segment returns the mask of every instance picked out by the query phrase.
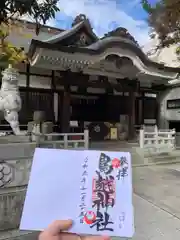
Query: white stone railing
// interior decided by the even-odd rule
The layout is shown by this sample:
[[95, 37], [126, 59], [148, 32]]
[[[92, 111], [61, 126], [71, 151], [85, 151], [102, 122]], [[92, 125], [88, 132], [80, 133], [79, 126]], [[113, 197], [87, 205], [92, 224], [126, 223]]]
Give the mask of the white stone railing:
[[[52, 147], [55, 148], [59, 148], [60, 145], [61, 147], [66, 149], [70, 147], [76, 148], [80, 148], [88, 149], [89, 147], [89, 130], [85, 129], [83, 133], [56, 133], [42, 134], [38, 134], [32, 133], [30, 137], [31, 137], [32, 141], [34, 141], [39, 145], [42, 143], [48, 144], [48, 143], [52, 144]], [[59, 139], [60, 138], [62, 139]]]
[[64, 149], [71, 148], [77, 148], [88, 149], [89, 147], [89, 130], [85, 129], [84, 132], [80, 133], [50, 133], [46, 134], [38, 133], [33, 133], [35, 132], [28, 133], [28, 136], [24, 135], [23, 132], [27, 132], [22, 130], [22, 135], [17, 136], [13, 135], [9, 136], [5, 135], [10, 131], [5, 131], [1, 132], [2, 136], [0, 133], [0, 144], [5, 142], [10, 143], [15, 143], [22, 142], [22, 138], [24, 143], [25, 142], [35, 142], [38, 146], [42, 146], [46, 147], [47, 145], [51, 145], [52, 148], [66, 148]]
[[140, 130], [139, 139], [139, 144], [141, 149], [153, 149], [153, 151], [158, 152], [169, 152], [175, 149], [176, 148], [175, 137], [176, 132], [175, 129], [170, 130], [168, 129], [162, 130], [164, 129], [158, 129], [157, 126], [154, 126], [154, 130], [153, 131], [149, 131], [145, 130], [145, 128]]

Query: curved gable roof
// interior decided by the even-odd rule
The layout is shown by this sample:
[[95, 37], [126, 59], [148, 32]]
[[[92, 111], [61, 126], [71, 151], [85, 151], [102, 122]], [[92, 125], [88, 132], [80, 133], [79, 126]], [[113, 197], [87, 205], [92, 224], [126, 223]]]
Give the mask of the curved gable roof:
[[100, 53], [104, 51], [108, 48], [117, 47], [123, 48], [128, 50], [128, 49], [136, 54], [146, 66], [152, 67], [166, 71], [175, 72], [176, 72], [180, 73], [180, 68], [174, 67], [168, 67], [161, 63], [155, 62], [148, 58], [148, 57], [137, 44], [129, 39], [120, 37], [116, 37], [112, 36], [113, 37], [107, 37], [100, 40], [95, 43], [94, 43], [87, 47], [84, 48], [95, 51], [96, 53]]
[[[51, 50], [57, 50], [62, 52], [73, 53], [71, 54], [78, 53], [87, 54], [93, 56], [97, 55], [97, 56], [103, 53], [107, 50], [115, 47], [117, 50], [118, 48], [121, 53], [121, 49], [128, 50], [135, 54], [143, 63], [146, 66], [152, 67], [161, 70], [166, 71], [164, 72], [180, 73], [180, 68], [168, 67], [167, 67], [162, 64], [155, 62], [151, 61], [138, 46], [131, 41], [130, 40], [119, 37], [108, 37], [103, 39], [102, 39], [91, 45], [87, 47], [68, 47], [62, 46], [58, 44], [52, 44], [39, 41], [36, 40], [32, 40], [31, 45], [29, 51], [29, 57], [32, 58], [36, 51], [37, 47], [39, 48], [43, 48]], [[118, 56], [118, 51], [117, 54]]]
[[[139, 59], [136, 61], [142, 62], [144, 66], [156, 69], [156, 71], [158, 70], [166, 72], [180, 74], [180, 68], [167, 67], [162, 64], [152, 61], [148, 57], [141, 49], [137, 42], [127, 30], [123, 28], [118, 28], [104, 35], [104, 37], [100, 39], [95, 35], [87, 18], [83, 14], [76, 17], [71, 29], [62, 32], [52, 37], [47, 40], [42, 42], [34, 40], [32, 40], [31, 45], [29, 51], [29, 57], [32, 58], [35, 53], [37, 48], [43, 48], [51, 50], [58, 50], [58, 51], [70, 54], [78, 53], [85, 54], [84, 59], [86, 54], [88, 59], [90, 55], [91, 56], [97, 56], [97, 60], [100, 55], [106, 55], [105, 53], [111, 52], [111, 49], [116, 49], [116, 54], [120, 56], [123, 51], [131, 52], [133, 57], [131, 58]], [[63, 42], [65, 42], [76, 36], [77, 37], [81, 32], [86, 33], [90, 36], [93, 41], [91, 41], [90, 45], [86, 46], [64, 45]]]
[[50, 38], [43, 42], [46, 42], [52, 44], [56, 44], [61, 42], [61, 41], [66, 39], [67, 38], [71, 37], [81, 30], [85, 28], [87, 32], [90, 36], [92, 38], [93, 42], [98, 41], [98, 37], [96, 35], [92, 30], [88, 23], [87, 24], [86, 20], [82, 20], [82, 21], [73, 26], [70, 30], [66, 30]]

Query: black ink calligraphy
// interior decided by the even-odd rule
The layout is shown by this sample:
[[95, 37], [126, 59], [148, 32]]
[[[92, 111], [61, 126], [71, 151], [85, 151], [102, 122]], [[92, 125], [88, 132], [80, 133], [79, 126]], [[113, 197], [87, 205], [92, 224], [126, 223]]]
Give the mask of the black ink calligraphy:
[[[112, 158], [105, 153], [101, 153], [99, 159], [99, 169], [95, 173], [95, 177], [93, 178], [92, 189], [92, 206], [93, 212], [96, 208], [96, 218], [90, 226], [90, 228], [96, 227], [96, 231], [103, 231], [105, 230], [110, 231], [114, 231], [113, 227], [114, 223], [112, 220], [111, 213], [112, 210], [115, 205], [116, 185], [116, 179], [119, 180], [128, 176], [128, 161], [125, 156], [119, 157], [121, 158], [116, 157]], [[119, 223], [120, 221], [119, 228], [123, 223], [125, 218], [125, 214], [119, 217]]]
[[116, 179], [117, 177], [117, 180], [123, 179], [128, 176], [128, 162], [126, 157], [122, 156], [120, 159], [120, 167], [117, 172]]
[[110, 217], [108, 213], [106, 212], [105, 211], [103, 215], [100, 211], [97, 211], [97, 214], [95, 222], [89, 227], [91, 228], [96, 227], [96, 230], [99, 231], [105, 231], [103, 230], [113, 231], [113, 228], [107, 226], [110, 224], [110, 225], [115, 223], [109, 220]]
[[109, 211], [108, 212], [109, 207], [113, 208], [115, 204], [115, 179], [111, 173], [113, 172], [112, 159], [106, 154], [102, 153], [100, 154], [99, 163], [99, 170], [95, 172], [96, 176], [93, 180], [92, 197], [92, 208], [97, 210], [96, 211], [96, 219], [93, 224], [92, 222], [91, 228], [96, 227], [97, 232], [98, 231], [103, 231], [105, 230], [110, 231], [114, 231], [113, 226], [114, 222], [112, 220], [111, 222], [111, 217]]
[[86, 198], [86, 192], [87, 188], [86, 185], [88, 173], [87, 171], [88, 165], [88, 157], [86, 157], [82, 166], [83, 168], [81, 180], [80, 185], [81, 194], [80, 198], [80, 202], [81, 202], [79, 206], [80, 208], [80, 216], [79, 214], [80, 219], [80, 223], [81, 223], [85, 222], [83, 220], [85, 214], [86, 206], [85, 202]]
[[106, 175], [111, 173], [113, 170], [112, 164], [111, 162], [111, 158], [105, 154], [103, 153], [101, 153], [99, 161], [99, 168], [100, 172], [104, 172]]

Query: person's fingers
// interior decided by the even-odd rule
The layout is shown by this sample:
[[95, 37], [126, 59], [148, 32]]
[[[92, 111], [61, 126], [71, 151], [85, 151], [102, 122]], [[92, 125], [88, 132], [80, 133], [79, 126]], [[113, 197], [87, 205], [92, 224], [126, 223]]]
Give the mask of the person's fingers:
[[110, 240], [110, 237], [106, 236], [94, 236], [88, 235], [90, 236], [81, 236], [81, 239], [84, 240]]
[[62, 232], [60, 235], [60, 239], [63, 240], [81, 240], [81, 237], [79, 235], [70, 233], [66, 233]]
[[58, 234], [62, 231], [67, 230], [72, 226], [72, 220], [56, 220], [56, 221], [49, 225], [47, 229], [46, 230], [49, 234], [53, 235], [57, 235]]

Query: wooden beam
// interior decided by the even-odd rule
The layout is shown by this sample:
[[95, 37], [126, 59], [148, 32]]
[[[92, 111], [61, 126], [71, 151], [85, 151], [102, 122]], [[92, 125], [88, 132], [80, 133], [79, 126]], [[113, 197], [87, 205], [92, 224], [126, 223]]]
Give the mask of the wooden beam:
[[164, 85], [160, 84], [162, 85], [152, 85], [151, 90], [158, 91], [164, 91], [170, 88], [176, 87], [178, 86], [170, 86]]
[[[59, 71], [60, 75], [63, 79], [68, 77], [68, 79], [72, 80], [71, 81], [71, 84], [75, 84], [72, 82], [74, 82], [81, 76], [83, 76], [83, 81], [90, 82], [92, 81], [89, 81], [89, 76], [88, 74], [84, 74], [81, 70], [81, 72], [72, 72], [69, 70], [65, 71]], [[138, 81], [137, 79], [130, 80], [127, 78], [123, 78], [125, 79], [117, 79], [117, 80], [119, 83], [120, 84], [124, 86], [124, 85], [128, 85], [132, 87], [136, 87], [137, 89], [138, 83], [137, 85]], [[105, 82], [106, 84], [104, 85], [107, 85], [107, 79], [106, 81], [107, 77], [105, 76], [99, 76], [99, 80], [105, 79], [102, 81], [95, 81], [96, 84], [101, 83], [99, 82], [103, 83]], [[108, 83], [109, 85], [109, 82]]]
[[[52, 76], [49, 74], [50, 75], [46, 74], [32, 73], [30, 71], [29, 75], [31, 76], [35, 76], [39, 77], [37, 76], [42, 77], [47, 77], [48, 78]], [[27, 70], [26, 72], [22, 71], [19, 71], [19, 73], [23, 75], [27, 75]]]
[[126, 82], [115, 84], [104, 82], [98, 82], [100, 81], [95, 82], [91, 82], [88, 80], [79, 78], [75, 76], [74, 75], [73, 79], [62, 77], [57, 80], [58, 81], [60, 85], [66, 86], [66, 85], [82, 87], [89, 88], [87, 87], [98, 88], [110, 89], [114, 88], [117, 91], [121, 92], [126, 91], [130, 91], [131, 88], [130, 83], [124, 83]]

